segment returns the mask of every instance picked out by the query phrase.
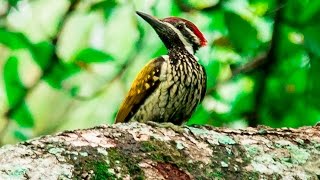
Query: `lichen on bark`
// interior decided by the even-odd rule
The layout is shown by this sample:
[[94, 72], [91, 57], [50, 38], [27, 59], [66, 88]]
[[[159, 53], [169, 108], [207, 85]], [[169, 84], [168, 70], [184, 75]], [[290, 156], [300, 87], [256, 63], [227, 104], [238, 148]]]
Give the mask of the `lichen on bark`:
[[250, 128], [241, 130], [203, 126], [193, 127], [184, 127], [183, 132], [177, 132], [169, 128], [155, 127], [140, 123], [118, 124], [110, 126], [101, 126], [84, 130], [67, 131], [55, 135], [42, 137], [15, 145], [8, 145], [0, 148], [0, 179], [38, 179], [39, 177], [49, 179], [182, 179], [264, 179], [268, 178], [275, 179], [316, 179], [320, 174], [320, 126], [295, 129], [284, 128], [280, 129], [274, 129], [266, 127]]

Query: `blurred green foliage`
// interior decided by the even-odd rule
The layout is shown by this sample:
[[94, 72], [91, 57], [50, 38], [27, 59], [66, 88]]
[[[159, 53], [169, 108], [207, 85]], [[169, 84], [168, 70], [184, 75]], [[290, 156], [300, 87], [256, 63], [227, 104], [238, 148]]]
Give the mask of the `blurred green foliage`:
[[179, 16], [194, 22], [205, 35], [209, 45], [199, 50], [197, 55], [206, 69], [208, 76], [208, 95], [187, 124], [210, 124], [216, 126], [225, 126], [238, 128], [262, 124], [274, 127], [297, 127], [305, 125], [313, 125], [320, 121], [320, 84], [317, 80], [320, 76], [320, 1], [296, 0], [165, 0], [158, 1], [138, 0], [0, 0], [0, 140], [2, 144], [28, 139], [35, 136], [52, 133], [67, 129], [84, 128], [105, 123], [112, 124], [119, 106], [137, 73], [149, 59], [165, 54], [166, 50], [152, 28], [135, 15], [136, 9], [163, 18], [169, 16]]

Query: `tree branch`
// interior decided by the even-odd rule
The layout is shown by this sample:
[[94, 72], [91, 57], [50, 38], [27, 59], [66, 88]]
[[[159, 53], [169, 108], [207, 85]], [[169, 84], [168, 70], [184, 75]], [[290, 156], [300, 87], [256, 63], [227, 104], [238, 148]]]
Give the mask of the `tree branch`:
[[237, 76], [238, 74], [249, 73], [257, 73], [261, 74], [261, 78], [258, 80], [256, 93], [255, 96], [255, 107], [253, 111], [246, 114], [248, 121], [250, 127], [255, 127], [259, 124], [258, 121], [260, 118], [258, 115], [261, 109], [265, 91], [266, 81], [268, 77], [272, 70], [272, 68], [276, 62], [276, 51], [278, 44], [278, 40], [282, 38], [280, 38], [280, 26], [282, 18], [282, 13], [285, 6], [284, 0], [280, 0], [278, 3], [278, 7], [275, 13], [273, 29], [273, 33], [270, 44], [270, 47], [267, 53], [260, 54], [251, 61], [240, 67], [232, 70], [232, 74], [229, 78], [222, 80], [224, 81], [219, 82], [213, 87], [207, 90], [207, 95], [209, 95], [213, 92], [222, 84]]
[[4, 9], [5, 9], [0, 15], [0, 20], [3, 19], [5, 19], [8, 15], [10, 11], [11, 7], [9, 3], [10, 2], [4, 2], [4, 7], [5, 5]]
[[267, 59], [267, 53], [264, 53], [260, 54], [254, 58], [254, 59], [247, 63], [242, 66], [232, 70], [232, 77], [239, 75], [237, 74], [247, 73], [251, 72], [255, 70], [265, 63]]
[[249, 113], [249, 126], [254, 127], [255, 127], [259, 124], [258, 121], [260, 119], [259, 114], [260, 111], [263, 106], [263, 103], [267, 79], [272, 72], [274, 66], [277, 61], [276, 50], [278, 47], [279, 41], [281, 38], [281, 33], [280, 31], [281, 27], [281, 22], [284, 4], [285, 4], [284, 0], [279, 0], [277, 6], [279, 7], [275, 14], [273, 28], [273, 33], [272, 35], [270, 48], [266, 57], [266, 61], [259, 66], [259, 67], [255, 69], [255, 72], [257, 72], [261, 74], [261, 78], [258, 80], [256, 92], [255, 97], [255, 109], [251, 112], [253, 113]]
[[84, 130], [68, 131], [52, 136], [46, 136], [15, 145], [8, 145], [0, 148], [0, 179], [36, 179], [40, 178], [55, 179], [179, 179], [303, 179], [317, 179], [320, 175], [320, 151], [319, 147], [320, 141], [320, 126], [310, 127], [304, 127], [297, 129], [286, 128], [274, 129], [268, 127], [248, 128], [243, 130], [200, 126], [196, 127], [180, 127], [182, 132], [176, 132], [170, 129], [149, 126], [145, 124], [135, 122], [124, 124], [118, 124], [110, 126], [101, 126]]
[[235, 77], [240, 74], [247, 73], [249, 73], [255, 70], [264, 64], [267, 59], [267, 54], [265, 53], [261, 53], [263, 54], [259, 54], [259, 55], [249, 62], [240, 67], [233, 69], [232, 70], [232, 75], [229, 77], [219, 82], [213, 87], [209, 88], [206, 93], [206, 95], [210, 95], [213, 92], [222, 84], [229, 81], [229, 80], [234, 78]]

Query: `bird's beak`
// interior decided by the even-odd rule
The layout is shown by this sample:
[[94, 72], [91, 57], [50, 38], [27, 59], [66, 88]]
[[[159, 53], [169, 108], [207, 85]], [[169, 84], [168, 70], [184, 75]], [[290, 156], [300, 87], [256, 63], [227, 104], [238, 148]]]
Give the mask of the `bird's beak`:
[[151, 25], [156, 31], [156, 32], [160, 32], [164, 30], [165, 26], [164, 23], [163, 23], [157, 18], [142, 12], [136, 11], [136, 13]]

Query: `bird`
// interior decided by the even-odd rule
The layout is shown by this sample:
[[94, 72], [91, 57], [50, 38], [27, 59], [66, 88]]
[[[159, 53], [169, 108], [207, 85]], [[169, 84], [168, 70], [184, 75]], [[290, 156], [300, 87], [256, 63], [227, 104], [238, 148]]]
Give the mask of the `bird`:
[[155, 31], [167, 49], [167, 54], [150, 60], [142, 69], [135, 78], [127, 95], [121, 105], [115, 119], [115, 123], [121, 123], [135, 121], [145, 123], [149, 122], [160, 123], [170, 123], [176, 125], [181, 125], [190, 119], [197, 106], [204, 98], [206, 91], [207, 77], [205, 69], [199, 62], [197, 57], [194, 55], [197, 50], [207, 44], [207, 41], [203, 34], [193, 23], [185, 19], [177, 17], [169, 17], [161, 19], [142, 12], [136, 11], [137, 14], [149, 24]]

